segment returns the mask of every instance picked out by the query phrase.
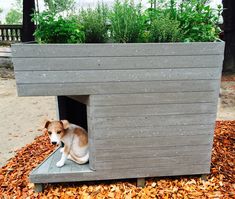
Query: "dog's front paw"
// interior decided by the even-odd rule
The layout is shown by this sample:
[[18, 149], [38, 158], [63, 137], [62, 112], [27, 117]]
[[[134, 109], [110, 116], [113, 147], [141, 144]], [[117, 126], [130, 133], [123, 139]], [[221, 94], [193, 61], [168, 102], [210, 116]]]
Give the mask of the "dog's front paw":
[[60, 153], [63, 153], [64, 151], [64, 147], [60, 149]]
[[65, 162], [64, 164], [64, 161], [58, 161], [56, 164], [57, 167], [60, 167], [64, 166]]

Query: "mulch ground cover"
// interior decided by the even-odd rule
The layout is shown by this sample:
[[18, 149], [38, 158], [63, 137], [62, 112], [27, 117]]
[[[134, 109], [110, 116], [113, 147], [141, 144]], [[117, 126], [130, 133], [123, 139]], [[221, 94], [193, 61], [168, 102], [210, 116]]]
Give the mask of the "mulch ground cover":
[[3, 167], [0, 170], [0, 198], [22, 198], [26, 199], [31, 198], [82, 198], [145, 198], [165, 198], [182, 199], [193, 198], [235, 198], [235, 121], [217, 121], [216, 125], [214, 142], [211, 169], [211, 173], [205, 181], [198, 176], [190, 176], [166, 178], [153, 178], [147, 179], [146, 186], [143, 188], [136, 187], [134, 180], [97, 182], [90, 183], [84, 182], [85, 183], [61, 184], [47, 184], [43, 193], [35, 193], [33, 184], [29, 182], [28, 178], [29, 172], [47, 157], [54, 149], [51, 145], [46, 135], [38, 136], [33, 143], [29, 144], [17, 151], [15, 156]]

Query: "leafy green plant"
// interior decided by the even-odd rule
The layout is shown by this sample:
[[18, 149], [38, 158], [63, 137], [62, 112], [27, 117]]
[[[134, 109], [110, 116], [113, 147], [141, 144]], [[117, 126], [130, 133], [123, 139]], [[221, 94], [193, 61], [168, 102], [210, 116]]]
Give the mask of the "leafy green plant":
[[218, 37], [220, 30], [218, 26], [219, 13], [215, 12], [208, 4], [207, 6], [207, 0], [193, 0], [189, 1], [183, 1], [180, 5], [179, 10], [177, 16], [177, 20], [179, 20], [182, 31], [183, 37], [184, 35], [183, 41], [195, 42], [198, 41], [204, 42], [205, 41], [215, 41]]
[[[38, 41], [46, 43], [76, 43], [80, 42], [93, 43], [103, 43], [109, 40], [120, 43], [141, 42], [175, 42], [182, 41], [186, 42], [209, 41], [214, 41], [218, 38], [219, 32], [218, 22], [220, 11], [217, 12], [207, 5], [207, 0], [181, 0], [180, 2], [175, 0], [150, 0], [150, 7], [143, 12], [141, 4], [134, 4], [134, 0], [116, 0], [111, 10], [104, 4], [99, 4], [93, 9], [90, 8], [81, 10], [77, 18], [73, 17], [67, 18], [58, 15], [53, 9], [44, 12], [40, 14], [36, 14], [34, 18], [38, 25], [35, 35]], [[60, 5], [64, 6], [73, 5], [74, 0], [63, 0], [64, 3], [59, 4], [59, 0], [44, 0], [48, 3], [48, 7], [53, 7], [53, 5]], [[107, 25], [108, 22], [110, 26]]]
[[49, 11], [45, 11], [39, 14], [35, 14], [34, 19], [37, 23], [38, 25], [36, 30], [34, 34], [36, 38], [37, 41], [41, 43], [80, 43], [84, 42], [85, 38], [85, 33], [84, 35], [83, 27], [78, 23], [77, 19], [73, 18], [74, 17], [66, 19], [61, 16], [57, 16], [53, 13]]
[[159, 15], [158, 17], [151, 22], [149, 33], [149, 37], [148, 41], [151, 42], [177, 42], [181, 40], [181, 33], [180, 24], [177, 20], [171, 19], [169, 15], [163, 16], [165, 15]]
[[111, 29], [111, 35], [115, 43], [116, 42], [123, 43], [134, 42], [138, 42], [140, 38], [140, 36], [143, 30], [143, 25], [144, 25], [141, 13], [141, 4], [135, 5], [133, 1], [134, 0], [126, 0], [123, 2], [118, 1], [120, 0], [116, 0], [110, 15]]
[[85, 35], [85, 42], [88, 43], [104, 43], [108, 38], [108, 27], [107, 25], [109, 8], [104, 4], [98, 4], [96, 8], [94, 9], [90, 8], [81, 10], [79, 16], [79, 20], [83, 27], [84, 27]]
[[[151, 32], [156, 32], [155, 38], [154, 42], [163, 42], [161, 38], [165, 37], [164, 35], [172, 35], [172, 40], [166, 39], [173, 42], [174, 41], [194, 42], [201, 41], [215, 41], [218, 37], [220, 30], [218, 26], [218, 22], [220, 11], [215, 11], [207, 4], [209, 0], [202, 0], [178, 1], [178, 6], [175, 0], [151, 0], [151, 6], [146, 10], [145, 15], [146, 21], [148, 21], [147, 26], [147, 30], [151, 30]], [[178, 36], [180, 32], [181, 37]], [[160, 38], [157, 39], [157, 37], [162, 37]]]

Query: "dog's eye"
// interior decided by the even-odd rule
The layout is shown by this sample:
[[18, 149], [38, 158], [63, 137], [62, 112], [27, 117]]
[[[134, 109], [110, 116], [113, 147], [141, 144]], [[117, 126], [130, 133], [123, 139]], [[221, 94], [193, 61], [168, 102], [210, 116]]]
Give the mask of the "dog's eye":
[[62, 131], [58, 131], [57, 134], [60, 134], [61, 132]]
[[48, 130], [48, 134], [51, 135], [53, 133], [49, 131]]

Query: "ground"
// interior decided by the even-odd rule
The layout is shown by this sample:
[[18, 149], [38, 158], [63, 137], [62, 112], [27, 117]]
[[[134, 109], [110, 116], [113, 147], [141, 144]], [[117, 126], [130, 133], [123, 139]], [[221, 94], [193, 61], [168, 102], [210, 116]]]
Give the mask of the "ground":
[[[0, 167], [6, 163], [8, 159], [14, 156], [14, 151], [24, 146], [28, 143], [32, 142], [36, 136], [41, 134], [41, 129], [46, 119], [56, 119], [55, 102], [55, 97], [18, 97], [15, 82], [14, 76], [12, 71], [7, 69], [2, 69], [0, 72], [1, 77], [0, 80], [0, 111], [1, 109], [0, 119], [1, 123], [0, 128], [0, 149], [1, 147], [0, 156]], [[219, 110], [217, 116], [217, 120], [235, 120], [235, 81], [222, 81], [221, 86], [221, 98], [219, 101]], [[229, 80], [232, 78], [224, 78], [224, 80]]]
[[15, 153], [14, 151], [24, 146], [28, 143], [32, 142], [35, 137], [41, 134], [41, 129], [46, 119], [55, 119], [56, 114], [55, 109], [55, 97], [17, 97], [16, 87], [14, 79], [0, 79], [0, 108], [1, 112], [0, 117], [0, 138], [0, 149], [1, 147], [0, 156], [0, 167], [4, 165], [9, 158], [13, 157]]
[[[234, 120], [230, 121], [216, 122], [214, 144], [212, 154], [211, 174], [204, 180], [198, 176], [194, 176], [163, 178], [149, 178], [144, 188], [137, 188], [133, 180], [84, 183], [47, 185], [44, 192], [39, 194], [33, 191], [34, 185], [28, 181], [29, 172], [34, 168], [54, 150], [53, 146], [49, 142], [48, 136], [42, 135], [41, 131], [43, 124], [46, 119], [56, 119], [55, 97], [17, 97], [15, 79], [8, 79], [13, 76], [12, 72], [4, 70], [4, 74], [0, 72], [5, 78], [0, 78], [0, 108], [1, 112], [0, 117], [0, 149], [0, 195], [4, 198], [104, 198], [187, 198], [235, 198], [234, 154], [235, 126], [235, 75], [231, 78], [224, 77], [221, 86], [221, 97], [218, 104], [219, 108], [217, 116], [217, 120]], [[40, 136], [33, 140], [38, 134]]]

